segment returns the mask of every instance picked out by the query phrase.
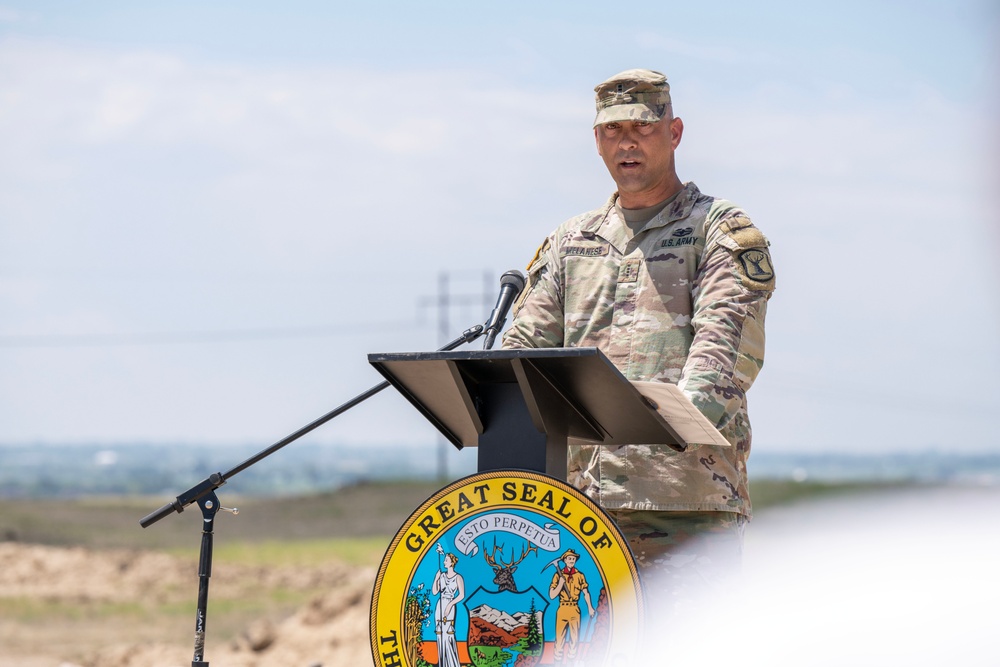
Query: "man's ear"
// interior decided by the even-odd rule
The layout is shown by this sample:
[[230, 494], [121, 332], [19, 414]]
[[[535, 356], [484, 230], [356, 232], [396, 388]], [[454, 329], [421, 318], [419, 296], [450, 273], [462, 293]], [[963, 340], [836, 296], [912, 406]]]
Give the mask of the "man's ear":
[[677, 116], [670, 121], [671, 140], [672, 146], [675, 150], [680, 143], [682, 138], [684, 127], [682, 119]]

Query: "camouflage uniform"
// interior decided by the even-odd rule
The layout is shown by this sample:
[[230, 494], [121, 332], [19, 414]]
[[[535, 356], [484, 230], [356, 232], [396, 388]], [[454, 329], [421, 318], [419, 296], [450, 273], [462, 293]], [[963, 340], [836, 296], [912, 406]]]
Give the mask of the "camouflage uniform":
[[[571, 441], [567, 480], [603, 506], [616, 521], [642, 571], [647, 610], [662, 622], [650, 624], [649, 642], [656, 647], [686, 605], [703, 595], [726, 590], [728, 578], [738, 570], [744, 527], [751, 514], [746, 465], [752, 439], [745, 396], [763, 364], [765, 307], [775, 285], [767, 241], [743, 211], [729, 202], [703, 195], [693, 183], [687, 183], [650, 218], [641, 210], [628, 214], [646, 222], [628, 221], [615, 193], [602, 208], [568, 220], [546, 239], [528, 267], [528, 284], [516, 304], [513, 325], [505, 334], [503, 347], [598, 347], [629, 380], [675, 383], [733, 446], [692, 446], [681, 454], [666, 446], [642, 444], [606, 447]], [[663, 74], [650, 70], [627, 70], [596, 86], [598, 147], [610, 124], [626, 124], [631, 132], [648, 123], [673, 122], [670, 88]], [[677, 178], [671, 163], [661, 175], [668, 182]], [[614, 178], [617, 169], [601, 154]]]
[[616, 206], [617, 193], [600, 209], [570, 219], [545, 240], [528, 268], [528, 284], [515, 307], [514, 322], [503, 338], [504, 348], [543, 347], [598, 347], [629, 380], [675, 382], [706, 417], [716, 425], [733, 447], [695, 446], [681, 454], [666, 446], [639, 444], [611, 447], [572, 443], [568, 463], [569, 481], [607, 509], [622, 510], [729, 512], [751, 516], [746, 469], [751, 440], [746, 394], [763, 364], [765, 307], [775, 285], [766, 239], [741, 209], [726, 201], [706, 196], [689, 182], [661, 212], [640, 228], [631, 229]]

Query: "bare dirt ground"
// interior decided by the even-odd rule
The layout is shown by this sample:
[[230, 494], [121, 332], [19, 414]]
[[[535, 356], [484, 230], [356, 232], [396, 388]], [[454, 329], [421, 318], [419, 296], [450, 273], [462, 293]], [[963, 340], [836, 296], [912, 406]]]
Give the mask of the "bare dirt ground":
[[[197, 589], [197, 563], [157, 552], [58, 547], [0, 542], [0, 659], [0, 667], [189, 667], [193, 655], [194, 611]], [[215, 563], [211, 579], [205, 660], [235, 667], [309, 667], [371, 663], [367, 618], [375, 569], [334, 563], [317, 566], [258, 567]]]
[[[148, 532], [137, 528], [137, 518], [161, 503], [141, 498], [79, 500], [0, 500], [0, 667], [189, 667], [192, 661], [198, 576], [196, 530], [201, 519], [196, 510], [160, 523]], [[368, 614], [378, 555], [355, 560], [367, 565], [356, 566], [314, 555], [290, 565], [250, 565], [246, 562], [285, 562], [263, 559], [242, 561], [216, 555], [211, 579], [205, 660], [220, 667], [325, 667], [373, 664], [369, 647]], [[224, 516], [223, 542], [260, 550], [275, 540], [297, 549], [318, 536], [369, 537], [386, 545], [406, 516], [440, 485], [399, 483], [390, 485], [362, 484], [329, 494], [290, 499], [247, 499], [238, 521]], [[755, 486], [755, 506], [760, 507], [832, 491], [793, 483]]]
[[[195, 508], [143, 531], [137, 519], [163, 503], [163, 498], [112, 497], [76, 499], [0, 499], [0, 667], [191, 667], [193, 652], [201, 515]], [[216, 528], [216, 548], [210, 585], [205, 659], [213, 665], [240, 667], [309, 667], [372, 663], [368, 640], [368, 613], [377, 560], [407, 515], [441, 485], [431, 482], [361, 483], [329, 493], [290, 498], [230, 498], [242, 508], [239, 517], [222, 516]], [[351, 566], [315, 547], [315, 541], [336, 537], [362, 545], [350, 557]], [[267, 555], [276, 543], [282, 548], [279, 556]]]

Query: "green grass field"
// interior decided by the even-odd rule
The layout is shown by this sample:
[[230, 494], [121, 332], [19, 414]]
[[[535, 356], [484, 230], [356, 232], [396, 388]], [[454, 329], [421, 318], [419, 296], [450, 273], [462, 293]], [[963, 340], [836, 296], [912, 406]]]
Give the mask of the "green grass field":
[[[224, 486], [219, 493], [222, 505], [239, 507], [239, 516], [220, 512], [215, 521], [215, 553], [217, 558], [249, 565], [303, 565], [333, 558], [353, 564], [376, 564], [393, 536], [412, 511], [441, 486], [435, 482], [398, 482], [359, 484], [328, 493], [292, 498], [227, 497]], [[109, 497], [72, 500], [0, 500], [0, 540], [47, 545], [161, 550], [176, 554], [197, 553], [201, 538], [201, 512], [194, 504], [180, 514], [172, 514], [144, 530], [138, 520], [173, 498], [135, 497]], [[802, 483], [764, 480], [751, 483], [754, 507], [757, 514], [774, 506], [834, 495], [856, 493], [880, 489], [885, 485]]]

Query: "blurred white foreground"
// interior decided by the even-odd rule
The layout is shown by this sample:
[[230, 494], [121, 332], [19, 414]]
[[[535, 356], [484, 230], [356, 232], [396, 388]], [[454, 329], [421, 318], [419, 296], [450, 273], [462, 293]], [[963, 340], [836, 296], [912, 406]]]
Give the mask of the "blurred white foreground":
[[695, 610], [669, 632], [672, 637], [643, 662], [650, 665], [771, 667], [788, 665], [835, 666], [1000, 665], [1000, 567], [1000, 487], [960, 488], [872, 494], [761, 512], [748, 527], [742, 580]]

